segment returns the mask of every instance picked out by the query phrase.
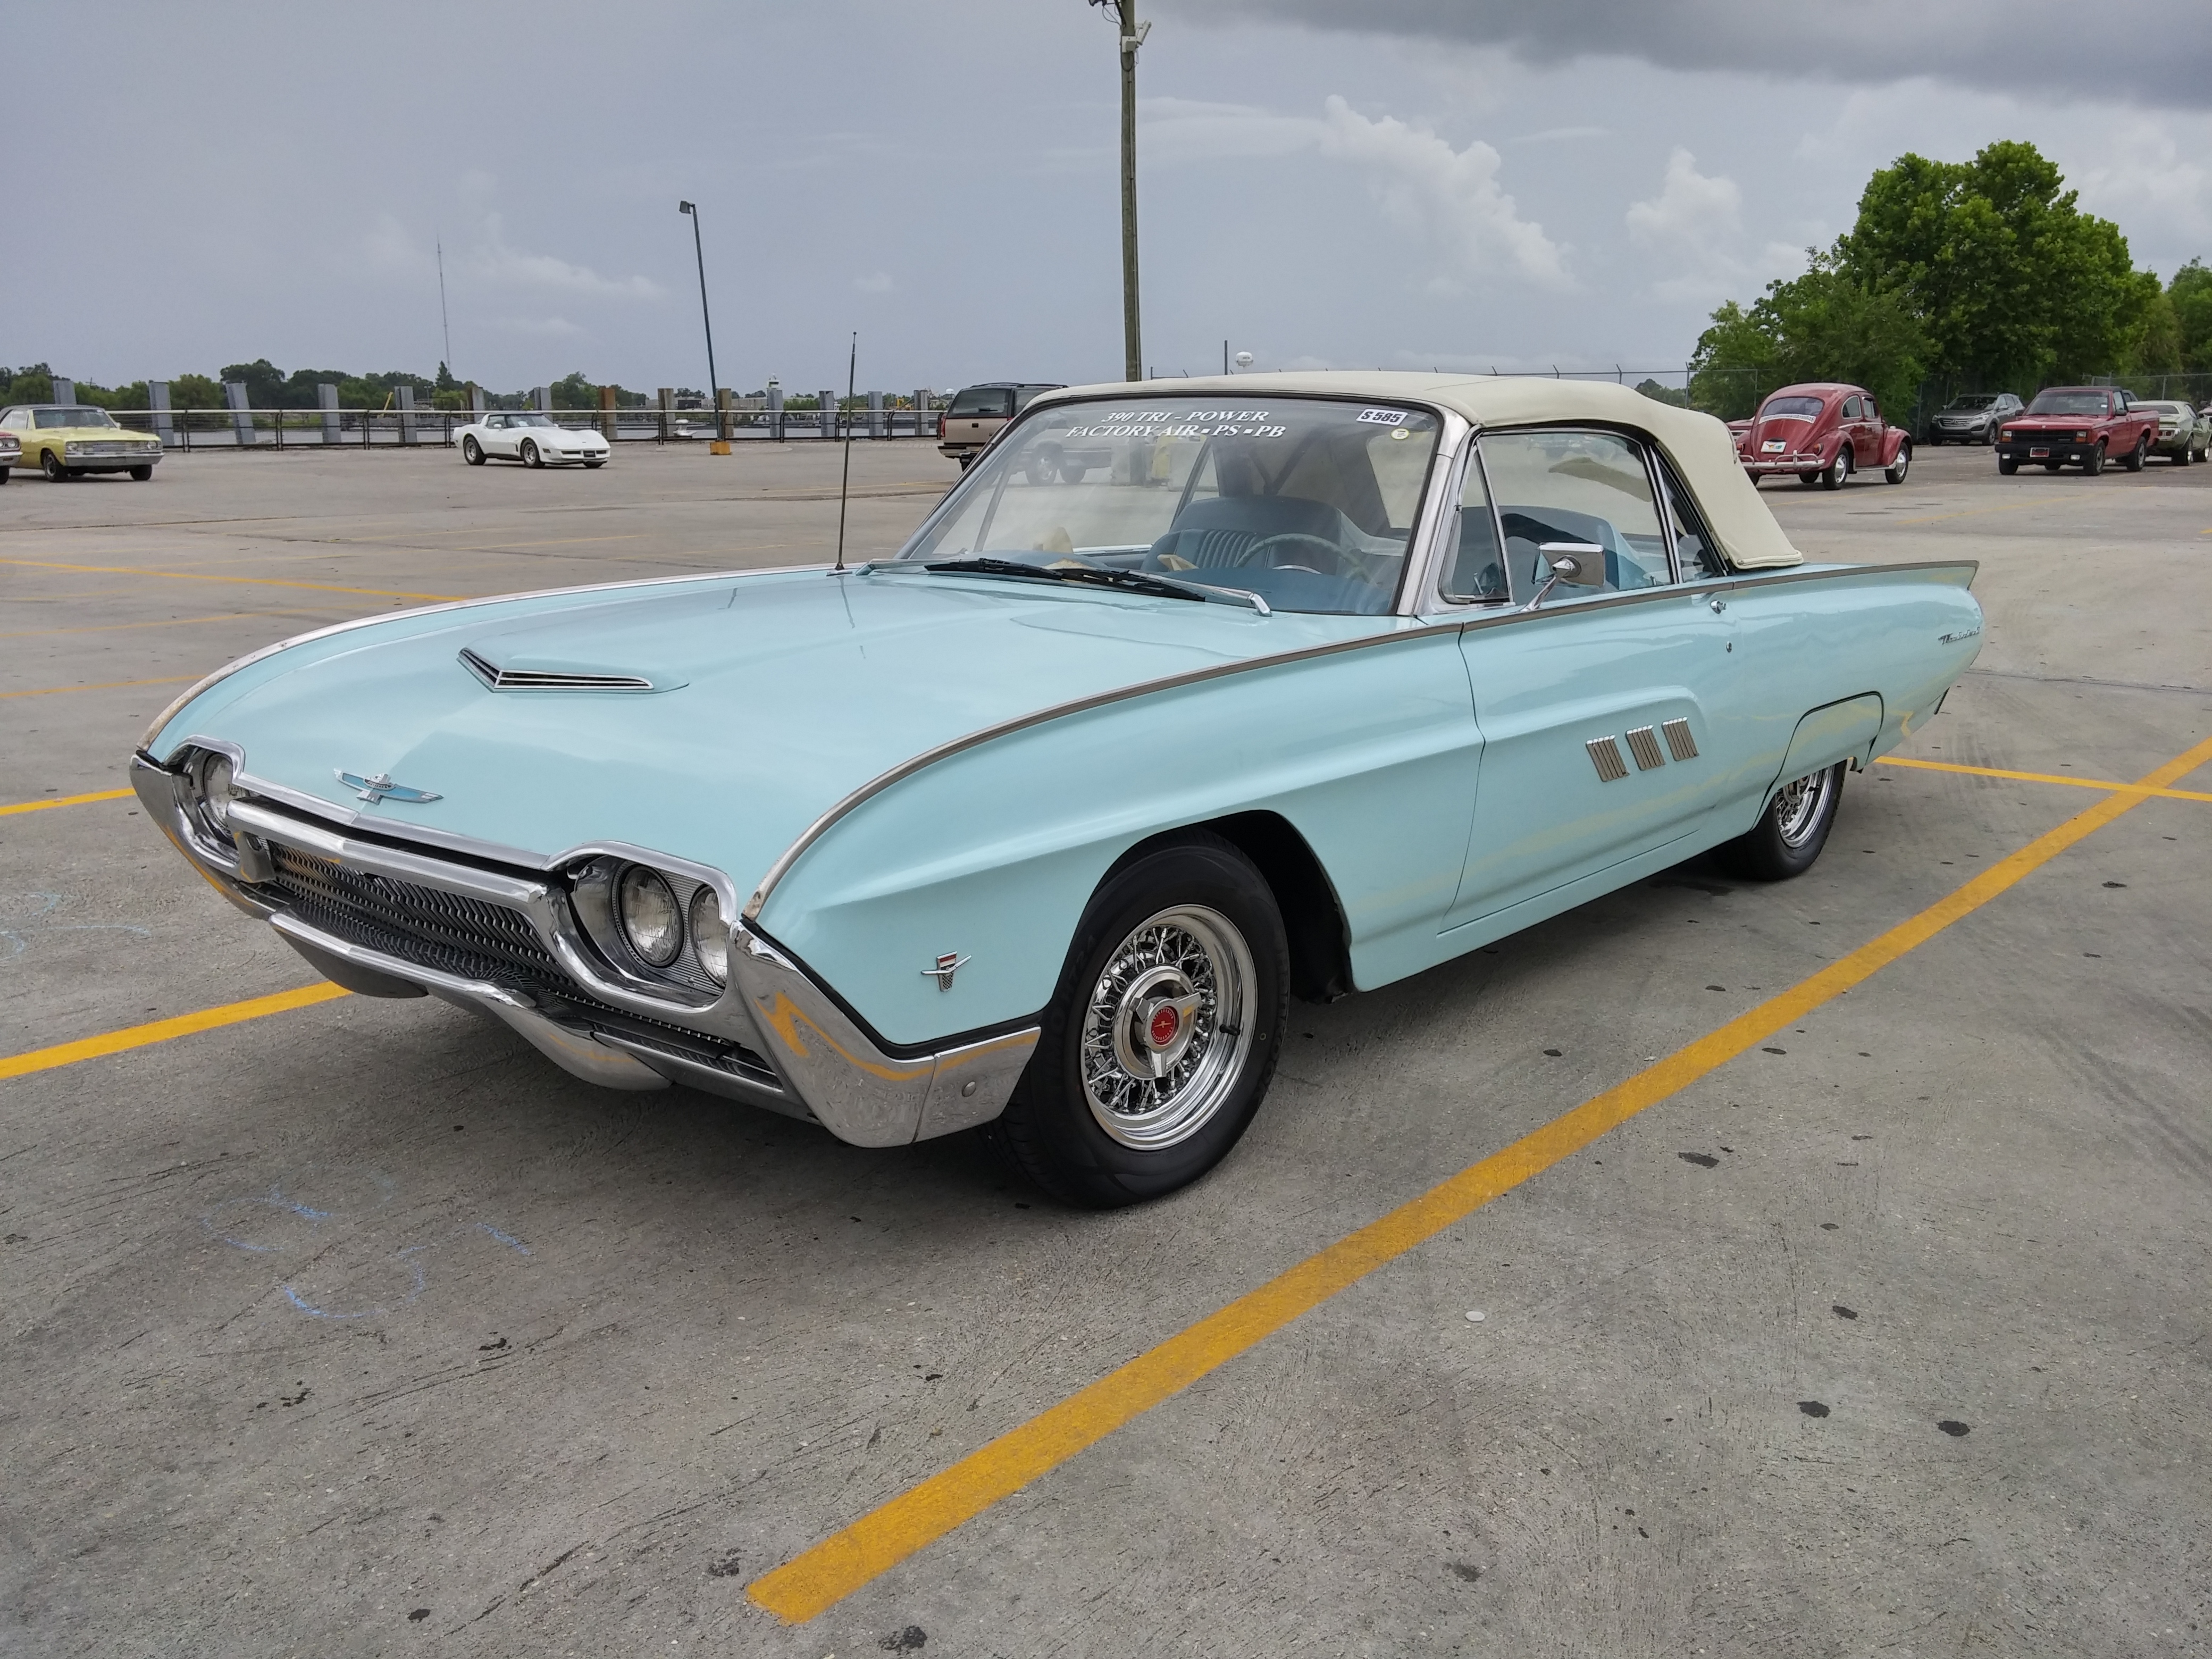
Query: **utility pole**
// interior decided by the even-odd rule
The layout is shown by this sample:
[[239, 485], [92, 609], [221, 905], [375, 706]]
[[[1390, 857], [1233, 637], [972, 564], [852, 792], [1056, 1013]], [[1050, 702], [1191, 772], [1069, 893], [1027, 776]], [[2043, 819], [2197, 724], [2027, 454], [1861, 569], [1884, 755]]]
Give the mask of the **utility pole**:
[[1137, 22], [1134, 0], [1091, 0], [1102, 7], [1118, 26], [1121, 71], [1121, 197], [1125, 378], [1133, 382], [1143, 378], [1142, 365], [1136, 194], [1136, 57], [1152, 25]]
[[450, 346], [450, 329], [442, 269], [442, 242], [441, 234], [436, 240], [436, 252], [441, 313], [441, 331], [445, 351], [444, 361], [450, 376], [452, 359]]
[[679, 202], [679, 213], [692, 219], [695, 231], [695, 253], [697, 260], [707, 350], [709, 362], [709, 374], [707, 394], [709, 407], [715, 410], [717, 439], [724, 442], [729, 441], [728, 416], [720, 404], [712, 346], [711, 328], [703, 268], [703, 252], [696, 204], [687, 200]]

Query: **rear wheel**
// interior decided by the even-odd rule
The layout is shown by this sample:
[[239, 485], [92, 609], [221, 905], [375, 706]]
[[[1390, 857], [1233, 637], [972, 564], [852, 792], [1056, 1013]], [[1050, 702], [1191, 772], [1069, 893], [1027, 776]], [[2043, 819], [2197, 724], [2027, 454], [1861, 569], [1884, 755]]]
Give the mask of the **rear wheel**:
[[2142, 471], [2147, 459], [2149, 441], [2147, 434], [2140, 436], [2135, 447], [2122, 463], [2124, 469], [2130, 472], [2139, 472]]
[[1756, 826], [1745, 835], [1723, 845], [1719, 850], [1724, 861], [1739, 874], [1755, 880], [1781, 880], [1800, 875], [1817, 860], [1832, 825], [1840, 796], [1844, 764], [1841, 763], [1795, 781], [1778, 789]]
[[1905, 481], [1911, 465], [1912, 454], [1911, 446], [1909, 441], [1900, 445], [1896, 459], [1884, 471], [1885, 482], [1893, 485], [1901, 484]]
[[1086, 1207], [1115, 1207], [1162, 1196], [1201, 1177], [1234, 1146], [1256, 1111], [1272, 1079], [1289, 1002], [1286, 933], [1270, 889], [1236, 847], [1212, 834], [1196, 834], [1134, 860], [1101, 886], [1079, 924], [1030, 1067], [993, 1133], [1025, 1173], [1056, 1200]]
[[40, 459], [40, 468], [44, 477], [50, 482], [60, 482], [69, 474], [52, 449], [41, 450]]
[[534, 441], [526, 439], [521, 445], [520, 453], [521, 461], [526, 467], [534, 468], [542, 467], [544, 464], [540, 452]]
[[463, 459], [466, 464], [475, 467], [485, 465], [485, 453], [477, 439], [471, 434], [464, 438], [461, 447]]
[[1821, 487], [1829, 490], [1840, 489], [1852, 471], [1852, 458], [1850, 447], [1846, 445], [1839, 448], [1836, 456], [1830, 465], [1817, 474]]

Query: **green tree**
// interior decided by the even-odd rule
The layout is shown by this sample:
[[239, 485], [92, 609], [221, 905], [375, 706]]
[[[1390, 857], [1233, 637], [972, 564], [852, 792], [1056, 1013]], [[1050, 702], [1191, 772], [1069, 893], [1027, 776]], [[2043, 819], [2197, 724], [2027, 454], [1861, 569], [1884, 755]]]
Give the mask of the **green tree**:
[[223, 406], [222, 389], [216, 380], [204, 375], [188, 374], [175, 377], [169, 382], [172, 407], [177, 409], [216, 409]]
[[1792, 281], [1775, 281], [1747, 312], [1731, 301], [1717, 311], [1692, 356], [1692, 403], [1728, 420], [1748, 416], [1767, 393], [1780, 385], [1820, 380], [1841, 381], [1865, 386], [1893, 421], [1909, 420], [1926, 367], [1928, 343], [1919, 323], [1903, 295], [1865, 288], [1844, 270], [1836, 255], [1814, 251], [1807, 274]]
[[52, 398], [52, 374], [48, 364], [41, 362], [18, 369], [0, 368], [0, 403], [49, 403]]
[[223, 367], [220, 379], [226, 383], [240, 382], [244, 383], [248, 405], [255, 409], [280, 408], [285, 376], [265, 358], [259, 358], [250, 363], [236, 363]]
[[[1648, 378], [1639, 383], [1636, 390], [1639, 394], [1662, 403], [1677, 406], [1687, 406], [1690, 400], [1686, 391], [1668, 387], [1655, 379]], [[908, 399], [898, 399], [896, 405], [902, 408], [907, 407]]]
[[2212, 372], [2212, 271], [2198, 258], [2193, 258], [2177, 272], [2167, 287], [2166, 296], [2175, 316], [2179, 349], [2184, 368], [2195, 372]]

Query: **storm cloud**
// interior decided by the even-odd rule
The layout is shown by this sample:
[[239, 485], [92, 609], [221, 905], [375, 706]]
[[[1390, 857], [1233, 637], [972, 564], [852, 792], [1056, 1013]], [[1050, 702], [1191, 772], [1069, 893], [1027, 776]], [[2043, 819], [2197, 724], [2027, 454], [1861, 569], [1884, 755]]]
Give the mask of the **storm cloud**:
[[1926, 0], [1858, 0], [1844, 6], [1778, 6], [1763, 0], [1159, 0], [1187, 21], [1219, 22], [1227, 15], [1366, 35], [1406, 37], [1502, 49], [1525, 64], [1549, 67], [1590, 58], [1625, 58], [1672, 70], [1738, 72], [1773, 78], [1881, 86], [1921, 76], [1981, 91], [2189, 109], [2212, 108], [2212, 31], [2204, 10], [2161, 0], [2104, 0], [2090, 9], [2057, 0], [2003, 0], [2003, 3], [1928, 3]]

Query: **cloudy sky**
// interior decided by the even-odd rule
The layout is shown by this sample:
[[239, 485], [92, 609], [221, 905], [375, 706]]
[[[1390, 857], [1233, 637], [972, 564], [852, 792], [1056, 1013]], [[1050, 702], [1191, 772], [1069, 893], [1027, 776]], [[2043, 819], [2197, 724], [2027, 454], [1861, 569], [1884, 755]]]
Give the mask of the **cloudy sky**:
[[[93, 29], [35, 28], [27, 0], [6, 0], [11, 151], [0, 356], [109, 384], [266, 356], [282, 368], [431, 369], [443, 354], [434, 248], [442, 241], [454, 372], [505, 390], [580, 371], [635, 387], [704, 383], [696, 270], [680, 196], [700, 203], [720, 380], [738, 387], [842, 385], [848, 331], [860, 331], [863, 387], [1117, 377], [1121, 365], [1114, 30], [1083, 0], [575, 4], [125, 5]], [[1713, 305], [1801, 268], [1803, 250], [1845, 229], [1869, 173], [1907, 149], [1960, 160], [1996, 138], [2033, 141], [2160, 274], [2212, 249], [2212, 11], [2200, 0], [1867, 0], [1787, 9], [1749, 0], [1143, 0], [1141, 185], [1146, 358], [1163, 374], [1218, 369], [1224, 337], [1264, 366], [1678, 368]]]

